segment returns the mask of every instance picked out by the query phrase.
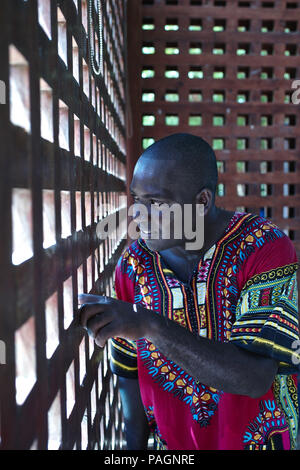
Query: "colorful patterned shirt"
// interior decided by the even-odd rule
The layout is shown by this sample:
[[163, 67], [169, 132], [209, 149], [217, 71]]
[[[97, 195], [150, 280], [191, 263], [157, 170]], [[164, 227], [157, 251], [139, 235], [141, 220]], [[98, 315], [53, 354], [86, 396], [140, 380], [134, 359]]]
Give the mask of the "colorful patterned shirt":
[[273, 222], [254, 214], [235, 212], [223, 235], [201, 258], [193, 273], [190, 283], [181, 282], [159, 253], [148, 248], [144, 240], [140, 238], [127, 247], [120, 258], [115, 271], [115, 293], [118, 299], [139, 304], [178, 323], [194, 334], [206, 337], [215, 341], [230, 342], [242, 348], [276, 360], [279, 364], [278, 372], [272, 385], [266, 394], [258, 398], [224, 392], [198, 382], [174, 362], [166, 357], [146, 338], [131, 342], [121, 338], [111, 339], [111, 368], [114, 373], [129, 378], [138, 378], [143, 403], [150, 426], [154, 434], [157, 449], [186, 450], [294, 449], [296, 440], [298, 424], [297, 378], [300, 363], [297, 300], [297, 259], [294, 248], [289, 238]]

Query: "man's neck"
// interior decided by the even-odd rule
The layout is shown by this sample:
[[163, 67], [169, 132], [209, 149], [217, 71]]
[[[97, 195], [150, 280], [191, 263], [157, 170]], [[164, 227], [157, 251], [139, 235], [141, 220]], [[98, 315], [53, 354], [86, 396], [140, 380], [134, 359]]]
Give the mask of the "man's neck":
[[202, 255], [204, 253], [220, 239], [228, 225], [231, 218], [233, 214], [232, 212], [221, 209], [215, 207], [205, 216], [204, 221], [204, 242], [203, 247], [199, 250], [186, 250], [184, 244], [173, 247], [167, 250], [166, 251], [179, 258], [186, 260], [187, 262], [199, 259]]
[[191, 274], [202, 256], [217, 242], [221, 239], [234, 213], [226, 210], [215, 208], [215, 210], [207, 216], [204, 222], [204, 246], [199, 250], [186, 250], [184, 245], [179, 245], [160, 252], [162, 257], [176, 273], [180, 280], [187, 283]]

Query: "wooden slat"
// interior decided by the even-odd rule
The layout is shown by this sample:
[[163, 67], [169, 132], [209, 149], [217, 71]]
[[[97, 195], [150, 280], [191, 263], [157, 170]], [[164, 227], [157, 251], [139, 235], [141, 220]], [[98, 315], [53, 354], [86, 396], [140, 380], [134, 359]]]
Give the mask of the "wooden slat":
[[[124, 194], [127, 188], [122, 173], [110, 174], [103, 164], [110, 154], [122, 169], [127, 164], [123, 146], [126, 134], [123, 116], [126, 110], [124, 35], [125, 27], [124, 0], [119, 0], [109, 9], [110, 2], [103, 2], [103, 14], [106, 22], [109, 45], [104, 41], [103, 59], [110, 78], [110, 91], [104, 76], [94, 77], [90, 65], [88, 37], [83, 25], [82, 8], [87, 4], [83, 0], [78, 2], [78, 11], [73, 0], [48, 2], [51, 27], [51, 40], [40, 24], [38, 6], [47, 4], [47, 0], [24, 2], [20, 0], [6, 1], [2, 4], [0, 40], [0, 55], [4, 80], [10, 90], [17, 90], [10, 75], [13, 65], [9, 63], [9, 49], [12, 45], [23, 57], [24, 66], [29, 76], [29, 100], [30, 132], [10, 122], [9, 103], [1, 108], [1, 137], [3, 141], [1, 156], [1, 216], [7, 227], [1, 234], [1, 288], [6, 306], [0, 320], [0, 337], [7, 345], [7, 366], [0, 366], [1, 380], [1, 449], [45, 449], [53, 445], [62, 449], [101, 448], [101, 441], [108, 448], [113, 445], [111, 436], [116, 435], [115, 446], [123, 447], [122, 424], [122, 411], [120, 407], [117, 382], [113, 392], [112, 409], [102, 437], [99, 432], [101, 419], [107, 411], [104, 404], [110, 391], [111, 372], [109, 368], [107, 352], [102, 352], [88, 338], [78, 324], [77, 296], [80, 291], [111, 294], [115, 266], [126, 243], [125, 239], [119, 241], [115, 251], [111, 252], [110, 243], [97, 239], [96, 226], [99, 195]], [[16, 222], [12, 212], [12, 193], [17, 189], [27, 189], [32, 207], [32, 220], [27, 220], [28, 225], [32, 224], [32, 241], [33, 255], [19, 264], [12, 264], [12, 235]], [[19, 333], [24, 326], [28, 326], [30, 339], [23, 347], [24, 357], [33, 348], [35, 381], [22, 402], [17, 394], [20, 390], [15, 352], [20, 345]], [[48, 321], [45, 302], [53, 295], [57, 296], [57, 307], [53, 314], [57, 316], [59, 343], [51, 357], [47, 357]], [[52, 97], [46, 118], [53, 121], [53, 138], [48, 141], [41, 134], [41, 117], [44, 110], [41, 106], [40, 78], [50, 87]], [[54, 216], [53, 233], [55, 240], [50, 248], [44, 248], [45, 220], [43, 210], [43, 190], [52, 191], [53, 198], [51, 210]], [[67, 66], [59, 55], [59, 48], [63, 46], [58, 30], [58, 7], [66, 20]], [[54, 401], [59, 396], [60, 411], [56, 419], [56, 435], [50, 435], [50, 412]], [[73, 38], [79, 46], [79, 84], [73, 75]], [[80, 152], [75, 153], [74, 114], [80, 126]], [[84, 93], [83, 59], [88, 66], [89, 96]], [[90, 153], [86, 152], [84, 145], [84, 128], [92, 134]], [[75, 401], [71, 413], [67, 416], [70, 387], [75, 389]], [[84, 441], [81, 426], [87, 412], [88, 441]], [[61, 197], [61, 191], [69, 192], [70, 204], [65, 211]], [[63, 128], [69, 142], [68, 149], [61, 147]], [[67, 384], [66, 379], [69, 366], [73, 366], [74, 376]], [[96, 402], [98, 410], [94, 417], [92, 407], [95, 389], [97, 393]], [[80, 384], [82, 360], [86, 368], [85, 378]], [[62, 101], [67, 110], [64, 124], [61, 118]], [[91, 82], [98, 91], [93, 103], [91, 94]], [[22, 370], [23, 380], [30, 376], [31, 370]], [[65, 324], [68, 308], [74, 317]], [[81, 213], [75, 198], [79, 193], [81, 197]], [[71, 282], [68, 292], [63, 288], [67, 280]], [[77, 279], [77, 269], [82, 266], [81, 278]], [[104, 264], [104, 272], [98, 270], [100, 261]], [[85, 202], [88, 195], [91, 202], [90, 206]], [[99, 260], [100, 247], [104, 259]], [[66, 222], [71, 233], [65, 232]], [[22, 236], [27, 237], [27, 227]], [[22, 85], [26, 92], [26, 81]], [[118, 415], [118, 426], [114, 421]]]

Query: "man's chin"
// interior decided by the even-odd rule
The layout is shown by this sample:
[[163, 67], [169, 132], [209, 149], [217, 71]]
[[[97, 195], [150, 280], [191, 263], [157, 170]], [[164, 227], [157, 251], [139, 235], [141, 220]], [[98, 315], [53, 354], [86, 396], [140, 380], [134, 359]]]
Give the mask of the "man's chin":
[[161, 249], [160, 247], [159, 240], [156, 240], [146, 239], [142, 237], [142, 239], [145, 243], [148, 248], [153, 251], [159, 251], [157, 250]]

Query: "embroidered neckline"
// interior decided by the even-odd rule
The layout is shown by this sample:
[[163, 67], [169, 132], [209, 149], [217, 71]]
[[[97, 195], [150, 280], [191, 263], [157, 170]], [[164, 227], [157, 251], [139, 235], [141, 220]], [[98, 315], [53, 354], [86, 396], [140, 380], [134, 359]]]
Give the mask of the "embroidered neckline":
[[[247, 215], [253, 215], [248, 213], [235, 211], [230, 220], [226, 228], [225, 229], [223, 234], [219, 240], [215, 242], [215, 244], [210, 247], [203, 255], [203, 257], [211, 250], [212, 246], [219, 244], [224, 238], [227, 234], [234, 226], [242, 216]], [[160, 253], [157, 251], [151, 250], [146, 244], [145, 240], [141, 237], [140, 236], [137, 240], [139, 244], [149, 252], [152, 254], [157, 254], [161, 257]]]
[[[199, 270], [203, 260], [213, 251], [214, 252], [217, 246], [218, 246], [223, 242], [225, 238], [227, 238], [229, 233], [233, 231], [236, 224], [244, 215], [250, 216], [253, 215], [248, 213], [235, 211], [230, 220], [220, 239], [211, 246], [208, 249], [200, 258], [190, 277], [191, 282], [195, 275]], [[156, 261], [159, 266], [160, 266], [161, 270], [166, 269], [170, 270], [174, 275], [180, 284], [184, 285], [182, 286], [190, 285], [190, 282], [186, 283], [177, 278], [176, 274], [174, 272], [168, 265], [162, 257], [158, 251], [154, 251], [147, 247], [146, 243], [144, 239], [140, 237], [137, 241], [138, 241], [139, 245], [151, 254]]]

